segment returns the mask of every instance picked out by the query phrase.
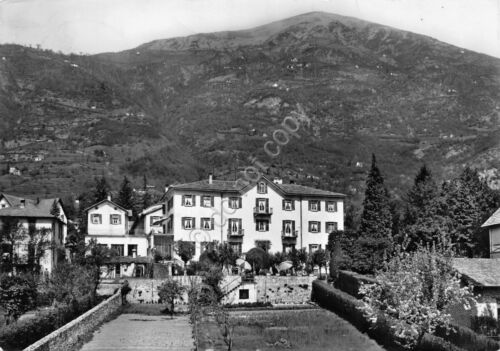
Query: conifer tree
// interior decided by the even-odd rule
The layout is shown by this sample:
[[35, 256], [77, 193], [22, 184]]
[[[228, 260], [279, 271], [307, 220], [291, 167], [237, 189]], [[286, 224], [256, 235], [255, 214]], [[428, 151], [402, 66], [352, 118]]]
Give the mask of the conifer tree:
[[59, 217], [60, 215], [60, 210], [58, 205], [58, 201], [56, 200], [54, 200], [50, 211], [50, 214], [56, 217]]
[[128, 178], [125, 176], [122, 182], [116, 201], [116, 203], [126, 209], [128, 209], [132, 210], [135, 208], [134, 197], [134, 193], [130, 182]]
[[99, 202], [106, 199], [108, 195], [110, 192], [110, 187], [105, 177], [104, 176], [100, 178], [95, 178], [95, 188], [93, 193], [94, 197], [94, 202]]
[[392, 215], [390, 209], [389, 193], [384, 185], [384, 180], [377, 166], [375, 155], [372, 155], [372, 165], [366, 183], [365, 197], [363, 203], [363, 211], [361, 216], [360, 225], [358, 232], [358, 247], [354, 255], [354, 264], [353, 268], [363, 273], [372, 273], [377, 269], [381, 268], [384, 261], [384, 257], [388, 254], [392, 244]]

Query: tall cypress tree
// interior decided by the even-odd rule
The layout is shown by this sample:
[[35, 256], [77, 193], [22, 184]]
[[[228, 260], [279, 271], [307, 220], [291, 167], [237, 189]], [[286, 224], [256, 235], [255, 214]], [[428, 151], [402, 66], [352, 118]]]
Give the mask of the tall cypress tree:
[[384, 260], [384, 256], [388, 254], [392, 244], [392, 216], [390, 208], [390, 200], [388, 192], [384, 184], [384, 180], [378, 167], [377, 167], [375, 155], [372, 155], [372, 165], [366, 181], [365, 197], [363, 203], [363, 211], [361, 216], [360, 225], [358, 232], [358, 248], [356, 251], [354, 259], [354, 269], [364, 273], [371, 273], [382, 267]]
[[134, 197], [134, 193], [130, 182], [128, 178], [125, 176], [122, 182], [116, 201], [116, 203], [126, 209], [133, 210], [135, 207]]
[[104, 176], [100, 178], [95, 178], [95, 188], [93, 194], [94, 200], [95, 202], [99, 202], [107, 198], [107, 197], [110, 192], [110, 187], [105, 177]]

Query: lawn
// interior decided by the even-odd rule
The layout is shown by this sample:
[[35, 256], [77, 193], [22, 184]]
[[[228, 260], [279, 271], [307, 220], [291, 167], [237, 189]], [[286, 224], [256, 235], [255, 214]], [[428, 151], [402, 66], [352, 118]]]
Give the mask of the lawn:
[[[349, 351], [354, 350], [377, 351], [384, 351], [382, 347], [365, 335], [360, 333], [357, 329], [333, 313], [318, 309], [319, 310], [285, 311], [246, 311], [230, 312], [231, 320], [234, 327], [233, 350], [244, 351], [287, 349], [293, 350], [322, 351]], [[225, 350], [224, 343], [221, 338], [219, 329], [215, 322], [206, 320], [200, 324], [199, 335], [199, 349]]]

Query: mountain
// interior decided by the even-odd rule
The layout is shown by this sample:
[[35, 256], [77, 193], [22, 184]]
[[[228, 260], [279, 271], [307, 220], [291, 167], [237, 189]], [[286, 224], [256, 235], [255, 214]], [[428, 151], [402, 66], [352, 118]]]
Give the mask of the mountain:
[[[500, 60], [443, 43], [431, 38], [360, 20], [324, 13], [310, 13], [249, 30], [195, 35], [146, 43], [132, 50], [88, 56], [70, 55], [12, 45], [0, 45], [0, 108], [1, 168], [15, 165], [22, 170], [22, 176], [4, 175], [0, 177], [0, 189], [18, 192], [60, 194], [82, 191], [90, 185], [94, 176], [104, 174], [116, 182], [128, 174], [138, 186], [144, 174], [159, 190], [166, 183], [196, 180], [212, 172], [219, 178], [234, 178], [257, 160], [269, 176], [348, 193], [359, 200], [371, 154], [375, 153], [391, 190], [398, 196], [405, 192], [421, 164], [426, 162], [441, 181], [450, 178], [466, 165], [479, 168], [494, 187], [500, 185]], [[288, 115], [301, 122], [297, 137], [291, 137], [276, 158], [267, 155], [263, 147], [274, 135], [285, 137], [280, 124]], [[46, 155], [43, 161], [28, 160], [36, 154]]]

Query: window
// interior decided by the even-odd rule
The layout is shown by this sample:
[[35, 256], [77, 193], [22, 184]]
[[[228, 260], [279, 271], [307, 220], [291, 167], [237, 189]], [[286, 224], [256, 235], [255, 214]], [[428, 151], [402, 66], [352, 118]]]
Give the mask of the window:
[[213, 230], [214, 228], [214, 218], [201, 218], [201, 229], [206, 230]]
[[244, 300], [249, 299], [249, 289], [240, 289], [239, 292], [239, 298], [240, 300]]
[[337, 202], [335, 201], [327, 201], [327, 209], [325, 209], [329, 212], [337, 212]]
[[259, 194], [263, 194], [267, 193], [267, 184], [264, 182], [259, 182], [258, 184], [257, 191]]
[[320, 201], [318, 200], [310, 200], [309, 203], [309, 211], [315, 211], [313, 212], [320, 211]]
[[129, 244], [127, 247], [127, 256], [132, 256], [137, 255], [137, 245], [135, 244]]
[[287, 211], [291, 211], [294, 210], [294, 202], [293, 200], [285, 199], [283, 201], [283, 210]]
[[326, 232], [328, 233], [332, 233], [332, 232], [337, 230], [337, 222], [326, 222]]
[[265, 231], [269, 231], [269, 221], [267, 220], [258, 219], [257, 221], [256, 219], [256, 230], [261, 232]]
[[110, 223], [113, 225], [117, 225], [121, 224], [121, 215], [117, 214], [111, 214], [110, 217]]
[[202, 196], [202, 206], [205, 207], [213, 207], [214, 205], [213, 201], [213, 197], [211, 196]]
[[256, 205], [255, 212], [258, 213], [269, 213], [269, 199], [261, 198], [257, 198], [256, 201]]
[[241, 233], [241, 226], [242, 220], [240, 219], [231, 218], [230, 220], [229, 218], [229, 232], [232, 234], [237, 234]]
[[102, 224], [102, 215], [100, 214], [91, 214], [91, 223], [94, 224]]
[[193, 195], [183, 195], [182, 201], [182, 205], [188, 207], [196, 206], [195, 205], [195, 196]]
[[195, 218], [189, 217], [183, 217], [182, 219], [182, 223], [183, 229], [194, 229], [195, 227]]
[[309, 232], [314, 233], [319, 233], [320, 231], [320, 222], [316, 221], [309, 221]]
[[309, 247], [309, 252], [312, 253], [316, 251], [321, 248], [321, 245], [317, 244], [310, 244]]
[[255, 246], [260, 248], [267, 252], [269, 251], [271, 244], [269, 240], [256, 240], [255, 242]]
[[233, 252], [237, 254], [237, 255], [241, 255], [242, 251], [242, 243], [230, 243], [230, 247], [232, 248]]
[[285, 236], [295, 236], [295, 221], [289, 220], [284, 220], [282, 226], [282, 235]]
[[156, 224], [154, 223], [158, 221], [162, 218], [159, 216], [151, 216], [150, 219], [150, 226], [156, 226], [160, 224]]
[[233, 209], [237, 209], [242, 207], [242, 202], [241, 198], [237, 197], [230, 197], [229, 200], [229, 208]]
[[6, 204], [2, 204], [1, 207], [1, 208], [5, 208], [8, 206]]
[[119, 256], [124, 256], [124, 245], [122, 244], [112, 244], [111, 246], [111, 250], [112, 250]]
[[295, 244], [284, 244], [283, 246], [283, 250], [281, 250], [285, 253], [291, 253], [295, 248]]

